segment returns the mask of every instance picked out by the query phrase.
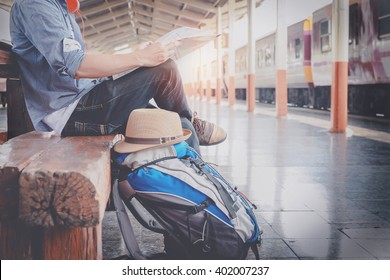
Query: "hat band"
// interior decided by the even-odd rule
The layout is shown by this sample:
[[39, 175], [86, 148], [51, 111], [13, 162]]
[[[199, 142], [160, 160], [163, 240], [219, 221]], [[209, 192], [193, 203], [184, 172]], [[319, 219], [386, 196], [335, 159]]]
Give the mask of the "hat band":
[[132, 144], [161, 144], [169, 142], [179, 138], [183, 136], [184, 135], [180, 135], [178, 136], [163, 137], [157, 138], [147, 138], [129, 137], [125, 137], [124, 142]]

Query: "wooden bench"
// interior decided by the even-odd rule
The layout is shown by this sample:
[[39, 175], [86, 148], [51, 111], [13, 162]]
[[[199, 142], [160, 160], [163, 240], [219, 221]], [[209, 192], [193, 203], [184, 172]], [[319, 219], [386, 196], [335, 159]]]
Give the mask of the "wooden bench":
[[9, 48], [3, 44], [0, 48], [0, 77], [7, 78], [7, 95], [8, 141], [0, 146], [0, 259], [102, 259], [102, 221], [111, 190], [110, 163], [110, 146], [113, 136], [75, 137], [59, 137], [47, 132], [32, 131], [32, 126], [26, 110], [17, 70]]

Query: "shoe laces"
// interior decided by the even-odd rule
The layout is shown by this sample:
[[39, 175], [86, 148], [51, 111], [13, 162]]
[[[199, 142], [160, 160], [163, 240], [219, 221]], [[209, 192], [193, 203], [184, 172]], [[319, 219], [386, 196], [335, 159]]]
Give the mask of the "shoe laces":
[[192, 122], [195, 129], [195, 132], [196, 130], [198, 134], [199, 133], [203, 134], [204, 131], [206, 126], [206, 122], [205, 121], [198, 118], [197, 113], [198, 112], [194, 112], [193, 117], [193, 118]]

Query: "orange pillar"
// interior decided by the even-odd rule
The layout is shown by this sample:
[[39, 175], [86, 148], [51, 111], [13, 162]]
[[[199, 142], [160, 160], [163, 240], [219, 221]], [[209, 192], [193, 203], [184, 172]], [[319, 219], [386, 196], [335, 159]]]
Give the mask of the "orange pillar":
[[247, 112], [253, 112], [255, 108], [255, 64], [254, 65], [255, 59], [255, 42], [253, 34], [254, 11], [255, 9], [255, 0], [248, 0], [248, 42], [247, 55], [248, 59], [247, 90]]
[[276, 101], [276, 108], [277, 116], [280, 117], [287, 116], [288, 111], [287, 108], [287, 103], [288, 99], [287, 92], [287, 81], [286, 70], [284, 69], [278, 69], [277, 72], [277, 79], [276, 96], [277, 100]]
[[[216, 64], [217, 62], [216, 69], [216, 98], [216, 103], [220, 105], [222, 98], [222, 47], [221, 36], [217, 36], [217, 55]], [[222, 15], [221, 8], [222, 7], [218, 6], [217, 11], [217, 33], [221, 35], [222, 29]]]
[[331, 88], [331, 132], [344, 133], [347, 127], [348, 119], [348, 39], [349, 29], [348, 31], [349, 23], [349, 0], [333, 0], [332, 7], [332, 26], [333, 42], [332, 46], [333, 50], [332, 85]]
[[254, 112], [255, 106], [255, 74], [249, 74], [248, 76], [247, 95], [247, 108], [248, 112]]
[[201, 79], [199, 82], [199, 91], [200, 99], [202, 102], [203, 96], [203, 83]]
[[[198, 67], [200, 66], [196, 67], [196, 83], [195, 87], [197, 96], [201, 97], [200, 96], [200, 67]], [[197, 58], [196, 60], [197, 64], [199, 60]]]
[[286, 4], [285, 0], [278, 0], [277, 5], [277, 20], [276, 43], [276, 65], [277, 69], [276, 78], [276, 90], [275, 94], [276, 112], [276, 117], [282, 117], [287, 116], [287, 103], [288, 99], [287, 82], [287, 67], [286, 63], [287, 57], [287, 28], [285, 18], [286, 20]]
[[203, 89], [204, 74], [203, 71], [204, 70], [203, 65], [203, 55], [202, 48], [200, 48], [199, 51], [199, 87], [200, 101], [204, 100], [203, 99], [204, 92]]
[[219, 104], [221, 103], [222, 97], [222, 80], [221, 78], [217, 78], [216, 91], [216, 103]]
[[235, 9], [236, 1], [234, 0], [229, 0], [228, 4], [229, 12], [229, 39], [228, 37], [229, 42], [228, 63], [229, 83], [228, 94], [228, 98], [229, 106], [232, 107], [235, 105], [235, 98], [236, 100], [235, 93], [235, 60], [234, 37], [234, 29], [235, 13]]
[[229, 90], [228, 94], [229, 106], [233, 107], [235, 104], [236, 97], [235, 96], [235, 77], [233, 76], [232, 75], [229, 79]]
[[347, 126], [348, 114], [347, 110], [348, 106], [348, 99], [347, 101], [348, 93], [348, 62], [337, 62], [337, 61], [333, 63], [332, 76], [331, 99], [331, 119], [332, 125], [331, 132], [345, 132]]
[[197, 83], [193, 82], [191, 84], [190, 90], [191, 88], [191, 95], [194, 99], [196, 96], [196, 84]]
[[196, 99], [197, 98], [198, 92], [198, 82], [196, 81], [194, 82], [193, 91], [193, 95]]
[[211, 100], [211, 81], [209, 80], [207, 80], [206, 93], [206, 98], [207, 102], [210, 102]]

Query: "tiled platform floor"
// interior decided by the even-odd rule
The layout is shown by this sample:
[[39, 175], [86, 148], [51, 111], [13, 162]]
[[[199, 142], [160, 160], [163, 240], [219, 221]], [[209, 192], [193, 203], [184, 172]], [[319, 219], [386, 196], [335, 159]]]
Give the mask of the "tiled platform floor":
[[[374, 131], [367, 122], [361, 127], [357, 124], [352, 125], [346, 134], [333, 134], [328, 131], [329, 121], [327, 116], [322, 114], [304, 114], [291, 112], [287, 118], [275, 118], [273, 107], [259, 105], [255, 113], [247, 113], [244, 104], [237, 104], [234, 110], [223, 104], [219, 106], [192, 100], [192, 105], [201, 117], [218, 123], [228, 131], [228, 138], [223, 144], [210, 147], [202, 147], [202, 153], [205, 160], [219, 164], [218, 168], [225, 177], [238, 186], [258, 207], [256, 214], [263, 231], [263, 243], [260, 249], [261, 259], [390, 259], [390, 126], [387, 121]], [[106, 212], [103, 234], [104, 242], [104, 258], [108, 259], [126, 253], [117, 225], [115, 212]], [[134, 222], [141, 249], [147, 252], [159, 252], [163, 250], [161, 236], [150, 232]]]

